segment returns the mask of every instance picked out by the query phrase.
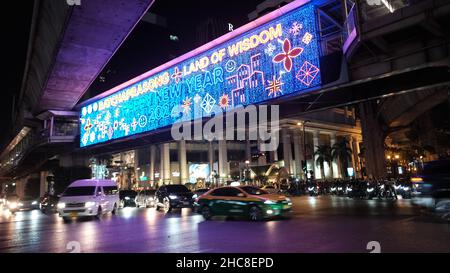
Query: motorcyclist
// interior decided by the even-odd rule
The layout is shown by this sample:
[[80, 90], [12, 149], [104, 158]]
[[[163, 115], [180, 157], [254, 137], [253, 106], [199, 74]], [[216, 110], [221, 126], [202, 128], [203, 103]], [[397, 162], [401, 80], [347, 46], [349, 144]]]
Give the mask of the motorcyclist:
[[390, 178], [392, 179], [386, 181], [385, 184], [386, 190], [389, 190], [395, 199], [396, 200], [398, 199], [397, 194], [395, 187], [395, 182], [393, 178]]

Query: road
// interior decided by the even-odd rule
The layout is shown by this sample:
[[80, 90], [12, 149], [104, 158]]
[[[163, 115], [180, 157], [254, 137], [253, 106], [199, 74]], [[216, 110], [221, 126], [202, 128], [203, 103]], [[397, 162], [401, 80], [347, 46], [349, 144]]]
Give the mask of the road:
[[66, 224], [56, 215], [44, 215], [39, 210], [19, 212], [14, 216], [3, 210], [0, 217], [0, 252], [69, 252], [73, 245], [82, 252], [264, 252], [370, 252], [366, 249], [368, 241], [380, 242], [381, 252], [450, 252], [450, 224], [437, 221], [433, 218], [422, 214], [406, 200], [391, 201], [377, 200], [355, 200], [343, 197], [328, 196], [312, 197], [293, 197], [294, 213], [290, 219], [256, 222], [220, 218], [208, 221], [186, 209], [166, 215], [151, 208], [126, 208], [120, 211], [118, 215], [105, 215], [99, 220], [79, 220]]

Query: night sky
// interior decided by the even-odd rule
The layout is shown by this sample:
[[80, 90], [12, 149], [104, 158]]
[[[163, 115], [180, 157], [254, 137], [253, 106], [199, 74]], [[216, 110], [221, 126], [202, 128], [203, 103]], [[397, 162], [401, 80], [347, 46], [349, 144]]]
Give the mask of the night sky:
[[[212, 18], [221, 20], [226, 23], [232, 23], [236, 28], [248, 22], [248, 15], [263, 0], [201, 1], [197, 0], [183, 1], [156, 0], [148, 11], [166, 18], [168, 27], [164, 28], [144, 22], [140, 22], [99, 76], [105, 76], [101, 81], [98, 77], [84, 98], [98, 94], [155, 67], [189, 51], [200, 45], [197, 38], [198, 26], [207, 20]], [[4, 70], [3, 81], [7, 85], [3, 87], [0, 103], [1, 119], [0, 130], [4, 132], [0, 138], [0, 147], [10, 141], [12, 136], [7, 134], [10, 130], [14, 121], [11, 115], [13, 95], [18, 94], [21, 87], [26, 58], [33, 6], [34, 1], [29, 0], [25, 1], [8, 1], [2, 10], [14, 15], [10, 17], [3, 17], [3, 41], [2, 58]], [[169, 35], [175, 35], [179, 38], [178, 42], [174, 42], [169, 39]]]

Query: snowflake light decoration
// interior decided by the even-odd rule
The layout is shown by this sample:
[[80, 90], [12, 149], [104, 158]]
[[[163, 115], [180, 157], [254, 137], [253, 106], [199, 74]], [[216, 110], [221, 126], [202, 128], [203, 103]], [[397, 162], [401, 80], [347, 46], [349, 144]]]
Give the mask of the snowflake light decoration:
[[269, 56], [273, 56], [273, 52], [276, 50], [276, 46], [271, 43], [270, 42], [264, 50], [265, 53]]
[[187, 97], [186, 98], [183, 102], [181, 106], [183, 108], [183, 112], [186, 113], [188, 113], [190, 111], [192, 103], [191, 100], [191, 98]]
[[207, 113], [209, 114], [212, 110], [214, 105], [215, 105], [216, 101], [209, 93], [207, 93], [204, 98], [201, 104], [202, 109]]
[[224, 94], [220, 97], [219, 102], [219, 106], [224, 109], [230, 106], [229, 105], [230, 100], [228, 95], [226, 94]]
[[315, 66], [307, 61], [305, 61], [296, 76], [296, 77], [298, 80], [307, 86], [311, 86], [310, 85], [313, 81], [319, 72], [319, 69]]
[[281, 78], [281, 76], [280, 75], [277, 79], [274, 74], [272, 80], [268, 80], [268, 86], [265, 90], [269, 90], [268, 96], [270, 97], [271, 96], [275, 97], [279, 94], [278, 93], [282, 94], [282, 91], [281, 86], [285, 83], [282, 83]]
[[285, 39], [283, 42], [283, 52], [278, 54], [273, 58], [273, 62], [278, 63], [282, 62], [284, 63], [284, 67], [287, 72], [290, 72], [292, 67], [293, 63], [292, 59], [298, 56], [303, 52], [303, 48], [299, 47], [291, 48], [291, 44], [289, 40]]
[[311, 41], [313, 37], [313, 35], [308, 32], [306, 32], [303, 37], [302, 40], [303, 43], [308, 45]]
[[299, 24], [296, 20], [292, 25], [290, 29], [289, 28], [289, 32], [295, 36], [297, 36], [302, 28], [303, 28], [302, 24]]

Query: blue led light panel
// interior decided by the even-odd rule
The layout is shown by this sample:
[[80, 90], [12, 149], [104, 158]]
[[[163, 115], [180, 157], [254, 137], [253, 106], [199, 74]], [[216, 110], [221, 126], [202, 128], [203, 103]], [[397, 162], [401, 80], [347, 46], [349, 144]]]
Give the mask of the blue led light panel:
[[315, 9], [312, 4], [307, 4], [291, 11], [265, 24], [259, 26], [239, 36], [224, 42], [207, 51], [192, 57], [156, 74], [152, 75], [99, 100], [84, 106], [80, 114], [80, 146], [82, 147], [141, 133], [168, 126], [179, 120], [181, 116], [191, 118], [200, 116], [194, 114], [194, 109], [201, 109], [201, 116], [210, 116], [214, 106], [226, 111], [240, 105], [257, 104], [297, 92], [306, 92], [321, 85], [318, 37]]

